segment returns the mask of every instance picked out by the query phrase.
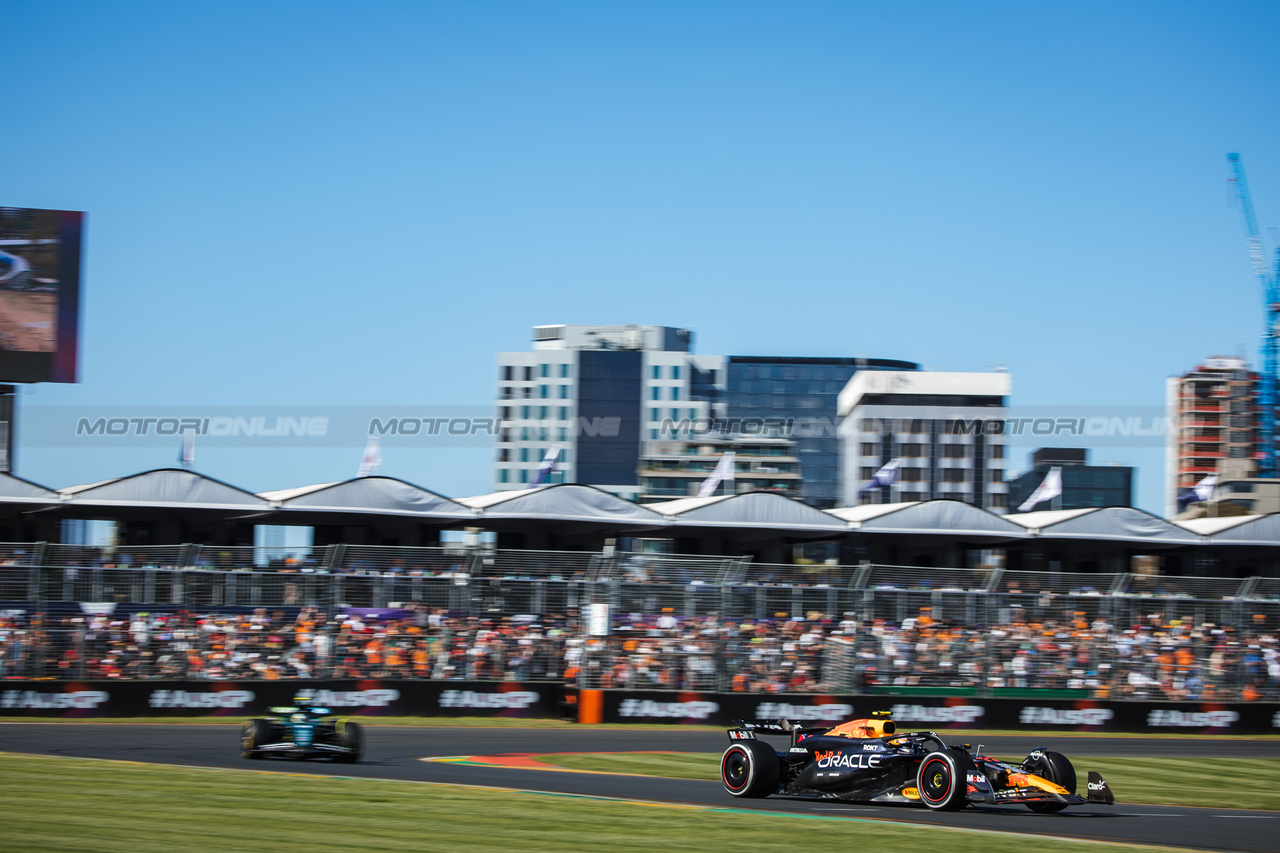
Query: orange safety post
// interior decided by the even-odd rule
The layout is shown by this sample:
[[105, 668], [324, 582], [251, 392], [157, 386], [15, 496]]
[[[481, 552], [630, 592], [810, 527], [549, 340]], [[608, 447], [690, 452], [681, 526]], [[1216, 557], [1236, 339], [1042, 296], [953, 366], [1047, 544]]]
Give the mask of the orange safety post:
[[585, 689], [578, 692], [578, 722], [585, 724], [597, 724], [603, 722], [603, 690], [595, 689]]

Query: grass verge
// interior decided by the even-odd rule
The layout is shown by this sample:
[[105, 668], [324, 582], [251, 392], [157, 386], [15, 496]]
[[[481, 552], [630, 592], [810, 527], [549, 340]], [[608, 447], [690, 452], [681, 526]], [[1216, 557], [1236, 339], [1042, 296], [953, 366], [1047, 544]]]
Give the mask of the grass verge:
[[[1280, 805], [1275, 793], [1280, 787], [1280, 759], [1259, 758], [1201, 759], [1155, 757], [1127, 758], [1068, 756], [1076, 768], [1081, 787], [1090, 769], [1102, 773], [1120, 803], [1223, 807], [1245, 809], [1276, 810]], [[547, 756], [544, 761], [564, 768], [673, 778], [714, 780], [719, 778], [719, 753], [585, 753]]]
[[[875, 821], [751, 813], [740, 810], [661, 806], [539, 794], [284, 773], [225, 771], [103, 761], [0, 754], [0, 818], [4, 825], [4, 850], [25, 853], [87, 849], [102, 853], [170, 853], [174, 850], [267, 853], [298, 849], [342, 853], [349, 851], [608, 851], [612, 853], [650, 853], [655, 849], [731, 849], [736, 851], [775, 851], [795, 846], [800, 831], [806, 851], [887, 851], [945, 849], [952, 853], [1018, 853], [1026, 848], [1027, 836], [911, 826]], [[1130, 845], [1109, 845], [1037, 837], [1037, 853], [1107, 853], [1135, 849]]]

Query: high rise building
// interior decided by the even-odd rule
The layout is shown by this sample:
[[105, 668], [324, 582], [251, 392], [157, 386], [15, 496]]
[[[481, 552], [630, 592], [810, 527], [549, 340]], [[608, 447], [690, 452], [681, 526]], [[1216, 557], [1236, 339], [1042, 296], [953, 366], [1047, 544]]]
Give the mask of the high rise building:
[[534, 479], [539, 465], [550, 449], [559, 448], [558, 466], [547, 482], [575, 482], [591, 484], [633, 499], [639, 494], [638, 464], [643, 441], [657, 439], [664, 420], [707, 420], [713, 416], [712, 403], [723, 387], [724, 358], [693, 355], [693, 333], [687, 329], [637, 325], [614, 326], [550, 325], [533, 327], [533, 351], [499, 353], [495, 407], [504, 424], [497, 441], [493, 485], [495, 490], [526, 488]]
[[728, 356], [724, 411], [729, 424], [755, 420], [786, 421], [785, 432], [795, 441], [802, 477], [800, 498], [820, 509], [838, 506], [839, 450], [836, 429], [838, 396], [855, 372], [869, 370], [915, 371], [919, 366], [913, 362], [885, 359], [751, 356]]
[[1074, 509], [1090, 507], [1132, 506], [1133, 468], [1128, 466], [1088, 464], [1088, 450], [1084, 448], [1039, 448], [1031, 454], [1031, 469], [1009, 480], [1008, 506], [1011, 511], [1020, 507], [1043, 481], [1053, 467], [1060, 468], [1062, 493], [1059, 497], [1033, 507], [1037, 511], [1052, 509]]
[[1258, 377], [1240, 356], [1213, 356], [1183, 375], [1170, 378], [1167, 383], [1166, 489], [1167, 515], [1172, 516], [1177, 512], [1177, 494], [1215, 473], [1221, 480], [1246, 480], [1256, 473], [1256, 455], [1258, 451], [1257, 388]]
[[[1002, 513], [1007, 510], [1007, 485], [1004, 479], [1005, 448], [1004, 409], [1012, 384], [1008, 372], [964, 373], [909, 371], [862, 371], [855, 374], [838, 396], [841, 471], [840, 504], [889, 503], [944, 498], [958, 500]], [[896, 482], [865, 492], [861, 491], [880, 468], [897, 461]]]

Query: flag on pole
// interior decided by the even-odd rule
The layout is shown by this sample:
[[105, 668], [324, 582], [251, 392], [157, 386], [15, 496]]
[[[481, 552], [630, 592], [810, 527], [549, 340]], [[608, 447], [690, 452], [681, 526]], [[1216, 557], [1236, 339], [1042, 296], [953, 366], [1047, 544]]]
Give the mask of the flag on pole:
[[698, 497], [708, 497], [713, 496], [722, 481], [728, 481], [731, 493], [734, 479], [733, 461], [736, 453], [730, 450], [723, 455], [710, 476], [702, 484], [698, 493]]
[[878, 469], [870, 481], [859, 490], [859, 495], [864, 494], [876, 488], [890, 485], [896, 482], [897, 471], [902, 460], [896, 459]]
[[377, 472], [382, 462], [379, 440], [376, 436], [369, 436], [358, 470], [357, 477], [367, 477]]
[[1028, 512], [1039, 503], [1062, 495], [1061, 467], [1052, 467], [1042, 482], [1032, 493], [1024, 503], [1019, 506], [1019, 512]]
[[533, 488], [544, 484], [550, 476], [553, 471], [560, 453], [562, 449], [562, 445], [555, 445], [548, 450], [538, 468], [534, 478], [527, 488]]
[[179, 456], [179, 461], [182, 467], [187, 470], [193, 470], [195, 459], [195, 433], [189, 431], [184, 433], [182, 447]]
[[1218, 479], [1218, 474], [1210, 474], [1205, 477], [1192, 488], [1200, 502], [1207, 502], [1212, 499], [1216, 491]]
[[1206, 502], [1212, 500], [1217, 488], [1218, 474], [1211, 474], [1206, 476], [1193, 486], [1180, 492], [1177, 496], [1177, 508], [1179, 512], [1184, 511], [1191, 503]]

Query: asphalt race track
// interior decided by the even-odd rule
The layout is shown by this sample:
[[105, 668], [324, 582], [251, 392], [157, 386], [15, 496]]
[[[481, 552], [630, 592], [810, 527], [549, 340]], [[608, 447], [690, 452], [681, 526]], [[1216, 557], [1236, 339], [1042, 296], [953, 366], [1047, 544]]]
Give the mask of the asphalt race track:
[[[720, 752], [728, 742], [722, 733], [660, 730], [520, 729], [366, 727], [365, 757], [356, 765], [266, 759], [252, 762], [238, 756], [238, 726], [123, 725], [17, 723], [0, 725], [0, 751], [190, 765], [494, 786], [587, 795], [875, 819], [1065, 837], [1251, 853], [1280, 853], [1280, 812], [1125, 804], [1125, 791], [1116, 789], [1117, 806], [1076, 806], [1056, 815], [1039, 815], [1019, 806], [970, 808], [958, 813], [939, 813], [916, 807], [859, 805], [786, 799], [736, 800], [725, 793], [718, 780], [696, 781], [471, 766], [422, 761], [424, 757], [525, 753], [663, 751]], [[1038, 739], [1011, 736], [982, 738], [985, 754], [1016, 761], [1038, 745], [1056, 749], [1074, 760], [1081, 779], [1090, 766], [1083, 755], [1135, 756], [1280, 757], [1280, 741], [1165, 740], [1117, 737]]]

